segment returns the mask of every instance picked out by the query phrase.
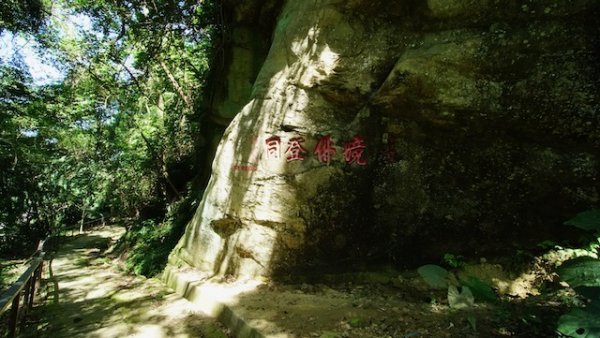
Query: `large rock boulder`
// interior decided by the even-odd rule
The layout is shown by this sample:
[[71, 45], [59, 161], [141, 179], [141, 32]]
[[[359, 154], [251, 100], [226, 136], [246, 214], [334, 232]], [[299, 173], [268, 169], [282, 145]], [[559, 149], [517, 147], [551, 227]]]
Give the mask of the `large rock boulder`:
[[[322, 267], [348, 269], [372, 262], [414, 263], [424, 259], [437, 259], [444, 253], [483, 254], [562, 235], [561, 221], [576, 212], [599, 204], [598, 153], [600, 146], [598, 79], [599, 6], [597, 1], [423, 1], [322, 0], [316, 1], [286, 1], [275, 21], [268, 54], [262, 58], [260, 48], [234, 49], [232, 54], [250, 63], [265, 59], [252, 85], [231, 78], [230, 105], [220, 105], [222, 111], [229, 111], [247, 95], [251, 96], [224, 133], [213, 164], [212, 176], [195, 215], [170, 259], [171, 266], [188, 266], [211, 275], [275, 276]], [[243, 1], [236, 10], [262, 14], [259, 2]], [[235, 41], [251, 40], [251, 26], [246, 21]], [[247, 72], [231, 66], [247, 80]], [[277, 4], [268, 2], [270, 12]]]

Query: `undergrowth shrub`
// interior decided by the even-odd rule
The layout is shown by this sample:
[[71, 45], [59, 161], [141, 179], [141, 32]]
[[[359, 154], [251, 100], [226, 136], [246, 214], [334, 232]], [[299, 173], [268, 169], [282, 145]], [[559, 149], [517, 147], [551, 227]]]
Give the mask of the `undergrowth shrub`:
[[186, 225], [193, 213], [192, 207], [189, 198], [182, 201], [178, 202], [172, 206], [166, 218], [162, 222], [152, 219], [145, 220], [133, 225], [121, 239], [117, 246], [118, 250], [125, 256], [125, 265], [128, 270], [140, 275], [143, 275], [148, 277], [156, 275], [162, 271], [166, 264], [170, 253], [177, 243], [180, 238], [183, 234]]
[[0, 293], [5, 287], [5, 276], [4, 267], [0, 266]]
[[572, 302], [575, 304], [583, 304], [583, 306], [573, 308], [567, 313], [560, 317], [557, 329], [560, 333], [572, 337], [583, 338], [600, 337], [600, 245], [600, 210], [590, 210], [579, 214], [564, 224], [572, 226], [594, 233], [592, 240], [592, 246], [588, 246], [589, 250], [589, 254], [571, 259], [565, 262], [559, 267], [557, 271], [562, 280], [568, 284], [576, 293], [581, 302]]

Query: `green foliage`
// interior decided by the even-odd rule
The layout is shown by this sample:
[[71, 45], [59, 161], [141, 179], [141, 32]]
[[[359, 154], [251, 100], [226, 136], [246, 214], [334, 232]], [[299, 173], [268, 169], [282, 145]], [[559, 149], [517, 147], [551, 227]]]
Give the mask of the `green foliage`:
[[43, 26], [45, 13], [44, 4], [42, 0], [2, 0], [2, 3], [0, 7], [0, 34], [5, 29], [6, 29], [16, 32], [33, 32], [38, 30]]
[[442, 267], [430, 264], [419, 267], [417, 271], [427, 284], [434, 289], [443, 289], [448, 288], [448, 300], [450, 307], [459, 309], [473, 305], [475, 300], [493, 302], [497, 301], [497, 296], [492, 288], [487, 284], [478, 278], [473, 276], [468, 276], [458, 281], [455, 275]]
[[419, 274], [430, 287], [436, 289], [444, 289], [448, 287], [448, 282], [449, 272], [445, 269], [439, 266], [430, 264], [429, 265], [425, 265], [418, 268], [417, 271]]
[[466, 286], [462, 286], [460, 290], [454, 285], [450, 285], [448, 288], [448, 296], [447, 294], [449, 306], [454, 309], [461, 309], [470, 307], [474, 305], [475, 299], [470, 289]]
[[560, 317], [558, 324], [558, 331], [566, 335], [573, 337], [596, 337], [600, 336], [600, 260], [585, 256], [566, 261], [557, 271], [561, 278], [569, 284], [579, 295], [588, 299], [588, 305], [584, 308], [576, 308]]
[[45, 208], [45, 187], [39, 183], [44, 171], [43, 163], [57, 152], [54, 144], [47, 142], [46, 135], [38, 129], [43, 121], [52, 120], [52, 115], [38, 105], [44, 98], [43, 92], [29, 87], [31, 80], [20, 63], [0, 66], [0, 208], [0, 254], [19, 252], [30, 252], [34, 240], [43, 236], [49, 230], [49, 223], [44, 214]]
[[5, 278], [6, 280], [5, 274], [4, 267], [0, 266], [0, 290], [4, 290], [5, 284]]
[[140, 228], [135, 228], [125, 237], [130, 246], [129, 252], [126, 261], [127, 268], [137, 274], [148, 276], [154, 275], [160, 272], [163, 268], [170, 250], [164, 245], [173, 230], [172, 225], [168, 222], [157, 224], [152, 221], [144, 221]]
[[446, 253], [444, 255], [442, 259], [444, 263], [453, 268], [458, 268], [464, 266], [464, 260], [463, 262], [464, 257], [457, 255]]
[[575, 309], [560, 317], [557, 328], [559, 332], [570, 337], [593, 338], [600, 337], [600, 311], [597, 309], [594, 310], [590, 309]]
[[[567, 282], [581, 297], [587, 298], [587, 305], [583, 308], [576, 308], [565, 314], [560, 317], [557, 330], [563, 334], [573, 337], [600, 337], [600, 260], [598, 257], [582, 256], [564, 262], [557, 270], [557, 272], [563, 281]], [[564, 223], [584, 230], [600, 232], [600, 210], [597, 209], [580, 213], [572, 219]]]
[[575, 287], [574, 290], [580, 295], [585, 298], [589, 300], [600, 300], [600, 287], [596, 286], [578, 286], [580, 287]]
[[[62, 82], [44, 86], [34, 84], [19, 53], [10, 63], [0, 62], [0, 254], [16, 254], [29, 251], [24, 247], [49, 233], [100, 219], [135, 219], [137, 223], [155, 218], [154, 225], [146, 224], [138, 226], [129, 234], [132, 247], [129, 263], [140, 273], [151, 274], [159, 268], [180, 232], [179, 227], [170, 225], [176, 217], [164, 215], [178, 201], [182, 200], [201, 161], [197, 158], [198, 148], [202, 142], [201, 127], [203, 88], [208, 74], [215, 33], [220, 29], [215, 1], [153, 1], [150, 7], [146, 1], [64, 0], [53, 4], [61, 16], [52, 11], [47, 13], [44, 35], [38, 34], [42, 55], [52, 55], [56, 64], [66, 74]], [[31, 31], [43, 26], [36, 0], [22, 2], [10, 0], [0, 6], [0, 32], [4, 29]], [[76, 14], [87, 15], [92, 23], [92, 29], [66, 27], [64, 21], [69, 21]]]
[[471, 315], [469, 316], [467, 316], [467, 321], [469, 324], [469, 325], [473, 331], [477, 331], [477, 321], [475, 317]]
[[557, 271], [563, 281], [567, 282], [571, 287], [576, 288], [583, 286], [592, 287], [600, 287], [600, 260], [587, 256], [581, 256], [567, 261], [560, 266]]
[[468, 287], [476, 299], [480, 301], [494, 302], [499, 299], [494, 291], [489, 285], [476, 277], [470, 276], [465, 279], [460, 280], [461, 284]]
[[350, 318], [349, 322], [348, 322], [351, 327], [357, 328], [364, 327], [366, 324], [365, 320], [363, 318], [359, 317], [353, 317], [351, 318]]
[[137, 274], [150, 277], [160, 273], [166, 264], [170, 253], [177, 243], [183, 232], [192, 212], [192, 205], [189, 198], [172, 206], [170, 214], [165, 221], [160, 223], [153, 220], [146, 220], [128, 230], [128, 231], [119, 244], [122, 250], [127, 250], [126, 267], [131, 271]]
[[537, 248], [538, 247], [545, 250], [553, 248], [557, 246], [557, 243], [553, 241], [549, 240], [545, 240], [537, 244]]
[[600, 232], [600, 209], [595, 209], [587, 211], [577, 214], [575, 217], [563, 223], [566, 225], [570, 225], [584, 230], [591, 231], [595, 231]]

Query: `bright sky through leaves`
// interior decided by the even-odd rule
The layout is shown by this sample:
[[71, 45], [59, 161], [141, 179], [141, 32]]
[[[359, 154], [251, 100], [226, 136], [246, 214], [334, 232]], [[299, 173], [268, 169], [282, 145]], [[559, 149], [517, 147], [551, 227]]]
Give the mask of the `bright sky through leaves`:
[[43, 85], [55, 82], [61, 80], [63, 76], [57, 68], [50, 64], [44, 62], [36, 53], [35, 48], [38, 44], [31, 38], [26, 38], [19, 36], [14, 36], [11, 32], [5, 31], [0, 38], [0, 59], [3, 64], [8, 63], [15, 53], [20, 53], [29, 69], [31, 75], [35, 84], [39, 85]]
[[[64, 78], [64, 74], [54, 65], [50, 62], [40, 57], [40, 46], [32, 36], [20, 34], [15, 35], [8, 31], [4, 31], [0, 36], [0, 64], [6, 64], [14, 57], [15, 53], [20, 53], [31, 74], [34, 84], [39, 85], [44, 85], [58, 82]], [[92, 24], [90, 18], [82, 14], [72, 15], [68, 15], [58, 8], [53, 11], [54, 20], [52, 20], [60, 35], [73, 37], [78, 40], [81, 36], [81, 32], [92, 32]]]

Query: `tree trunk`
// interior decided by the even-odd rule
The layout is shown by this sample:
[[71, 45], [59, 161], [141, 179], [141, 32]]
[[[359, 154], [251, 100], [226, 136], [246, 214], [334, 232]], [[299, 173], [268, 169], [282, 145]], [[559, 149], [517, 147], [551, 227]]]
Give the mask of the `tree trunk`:
[[86, 212], [87, 205], [84, 205], [81, 210], [81, 218], [80, 223], [79, 234], [83, 234], [84, 227], [84, 223]]

